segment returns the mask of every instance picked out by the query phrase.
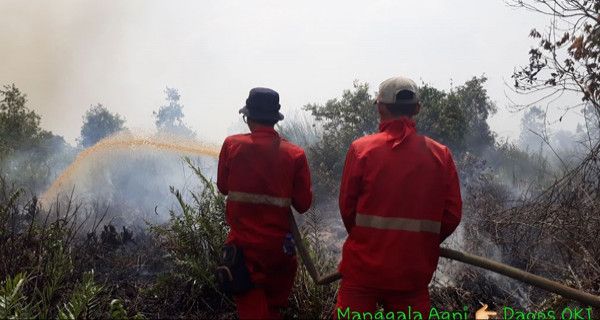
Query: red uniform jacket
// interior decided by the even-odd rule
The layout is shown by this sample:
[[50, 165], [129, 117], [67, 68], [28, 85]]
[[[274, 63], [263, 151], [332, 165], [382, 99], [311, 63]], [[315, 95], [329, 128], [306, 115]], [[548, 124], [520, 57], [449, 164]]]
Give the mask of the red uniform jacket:
[[250, 134], [243, 134], [227, 137], [223, 144], [219, 158], [217, 184], [219, 191], [228, 196], [226, 206], [226, 219], [231, 229], [227, 241], [252, 250], [281, 252], [285, 235], [290, 231], [288, 216], [292, 205], [298, 212], [302, 213], [308, 210], [312, 201], [312, 193], [309, 169], [304, 151], [299, 147], [280, 138], [277, 132], [271, 128], [261, 128]]
[[459, 183], [454, 161], [448, 148], [427, 137], [417, 134], [413, 120], [404, 117], [380, 124], [380, 133], [367, 136], [353, 142], [347, 154], [341, 185], [339, 203], [342, 218], [349, 235], [344, 245], [340, 267], [343, 279], [367, 287], [410, 291], [426, 288], [437, 266], [440, 243], [453, 232], [460, 222], [461, 214], [461, 200]]

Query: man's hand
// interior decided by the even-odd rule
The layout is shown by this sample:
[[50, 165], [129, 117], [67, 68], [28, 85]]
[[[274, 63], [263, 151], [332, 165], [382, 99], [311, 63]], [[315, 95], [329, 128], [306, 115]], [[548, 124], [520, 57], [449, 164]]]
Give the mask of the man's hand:
[[489, 320], [490, 318], [490, 316], [496, 316], [497, 314], [497, 312], [491, 311], [487, 311], [488, 306], [487, 304], [483, 304], [482, 308], [476, 311], [475, 318], [478, 320]]

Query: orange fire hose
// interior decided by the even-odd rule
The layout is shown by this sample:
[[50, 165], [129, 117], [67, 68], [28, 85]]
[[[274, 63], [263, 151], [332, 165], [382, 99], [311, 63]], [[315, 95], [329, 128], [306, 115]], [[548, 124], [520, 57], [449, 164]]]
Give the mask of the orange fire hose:
[[[600, 297], [572, 288], [551, 280], [493, 260], [478, 256], [446, 248], [440, 248], [440, 255], [445, 258], [458, 261], [485, 269], [512, 278], [548, 291], [593, 307], [600, 307]], [[324, 276], [320, 276], [304, 244], [296, 222], [293, 213], [290, 213], [290, 223], [292, 234], [294, 238], [297, 250], [307, 271], [315, 283], [322, 285], [328, 284], [341, 279], [342, 277], [338, 271]]]

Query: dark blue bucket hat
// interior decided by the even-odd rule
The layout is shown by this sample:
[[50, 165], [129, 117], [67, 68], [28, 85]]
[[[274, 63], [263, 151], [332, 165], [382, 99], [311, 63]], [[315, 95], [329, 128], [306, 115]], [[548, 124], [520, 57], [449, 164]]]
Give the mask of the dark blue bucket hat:
[[279, 111], [281, 107], [279, 103], [279, 94], [275, 91], [271, 89], [258, 87], [250, 90], [245, 106], [239, 110], [239, 112], [249, 118], [254, 120], [277, 121], [283, 120], [284, 116]]

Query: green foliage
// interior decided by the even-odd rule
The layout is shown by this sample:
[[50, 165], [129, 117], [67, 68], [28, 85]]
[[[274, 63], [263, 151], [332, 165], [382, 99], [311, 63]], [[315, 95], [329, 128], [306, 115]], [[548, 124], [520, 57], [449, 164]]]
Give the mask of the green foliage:
[[58, 295], [65, 285], [65, 279], [72, 274], [73, 267], [70, 253], [65, 248], [61, 240], [55, 241], [48, 239], [51, 244], [47, 253], [47, 261], [42, 265], [40, 274], [43, 278], [44, 284], [35, 288], [35, 294], [38, 299], [38, 312], [42, 318], [48, 318], [53, 309], [56, 304]]
[[328, 194], [331, 189], [336, 190], [343, 166], [346, 152], [352, 141], [358, 137], [376, 132], [378, 125], [378, 115], [373, 105], [374, 99], [370, 93], [368, 84], [355, 81], [351, 90], [344, 90], [341, 98], [328, 100], [325, 105], [311, 104], [304, 106], [304, 110], [310, 111], [312, 115], [323, 130], [321, 140], [309, 147], [308, 154], [310, 161], [310, 166], [314, 176], [320, 177], [315, 186], [315, 194]]
[[115, 320], [140, 320], [147, 319], [140, 313], [138, 313], [132, 317], [127, 317], [127, 312], [124, 306], [123, 305], [122, 300], [118, 299], [113, 299], [110, 304], [110, 308], [109, 312], [110, 316], [110, 319]]
[[125, 120], [121, 118], [119, 114], [113, 114], [105, 107], [101, 104], [97, 104], [96, 106], [92, 106], [85, 114], [83, 118], [83, 124], [81, 128], [79, 142], [82, 147], [86, 148], [93, 145], [102, 139], [124, 129]]
[[58, 312], [58, 319], [63, 320], [74, 320], [89, 317], [90, 311], [97, 307], [98, 303], [98, 296], [102, 289], [102, 287], [97, 285], [94, 281], [94, 275], [93, 271], [84, 274], [82, 282], [79, 283], [72, 292], [70, 300]]
[[340, 142], [345, 142], [349, 144], [355, 136], [361, 136], [372, 133], [377, 129], [378, 117], [373, 105], [374, 100], [370, 93], [368, 84], [355, 81], [351, 90], [344, 90], [340, 99], [335, 98], [327, 101], [325, 105], [309, 104], [304, 107], [305, 110], [310, 111], [317, 121], [323, 121], [323, 130], [338, 138]]
[[474, 77], [462, 85], [452, 89], [447, 93], [426, 85], [420, 88], [422, 106], [421, 111], [416, 117], [417, 125], [420, 132], [450, 147], [456, 153], [467, 151], [479, 153], [487, 147], [493, 146], [495, 139], [487, 123], [488, 117], [497, 111], [495, 105], [491, 102], [484, 85], [487, 80], [486, 77]]
[[[425, 84], [420, 88], [421, 112], [415, 117], [418, 131], [452, 148], [453, 152], [457, 154], [467, 151], [479, 154], [489, 147], [493, 147], [495, 139], [487, 123], [488, 117], [496, 111], [496, 107], [490, 100], [484, 85], [488, 78], [483, 77], [474, 77], [460, 86], [446, 92]], [[311, 112], [318, 124], [322, 126], [322, 138], [308, 148], [313, 175], [319, 177], [315, 187], [316, 194], [327, 194], [338, 187], [346, 153], [351, 142], [359, 137], [376, 132], [379, 124], [379, 117], [377, 109], [373, 104], [374, 98], [369, 92], [369, 85], [355, 82], [352, 89], [344, 91], [341, 98], [328, 100], [325, 105], [307, 104], [304, 109]]]
[[[143, 319], [142, 312], [158, 317], [169, 315], [194, 315], [198, 317], [231, 312], [232, 302], [214, 288], [213, 269], [220, 255], [227, 231], [224, 219], [225, 198], [217, 192], [215, 186], [194, 166], [194, 170], [202, 181], [202, 189], [186, 198], [180, 191], [172, 190], [181, 206], [181, 212], [171, 212], [175, 224], [163, 227], [164, 233], [159, 232], [131, 242], [132, 232], [124, 232], [116, 237], [119, 245], [114, 244], [115, 236], [110, 224], [105, 229], [105, 236], [96, 237], [95, 231], [103, 219], [103, 212], [101, 217], [94, 217], [93, 228], [86, 238], [79, 232], [86, 221], [88, 212], [79, 211], [80, 206], [71, 202], [54, 204], [50, 212], [41, 211], [36, 201], [23, 202], [22, 191], [13, 189], [0, 178], [0, 192], [0, 281], [8, 281], [10, 288], [4, 291], [16, 294], [2, 294], [4, 310], [8, 317], [25, 315], [29, 317], [71, 319], [103, 317], [125, 318], [128, 308], [135, 309], [133, 319]], [[17, 290], [12, 289], [19, 282], [5, 279], [19, 273], [27, 273], [31, 281], [24, 280]], [[91, 274], [84, 274], [89, 269], [97, 270], [98, 276], [106, 284], [102, 286], [95, 285]], [[120, 310], [114, 303], [111, 310], [109, 304], [113, 294], [124, 298]], [[158, 239], [164, 246], [158, 245]]]
[[455, 89], [451, 91], [450, 96], [454, 96], [458, 102], [462, 113], [466, 122], [466, 133], [463, 145], [471, 150], [478, 152], [482, 151], [484, 148], [493, 146], [495, 139], [494, 135], [491, 131], [487, 122], [489, 116], [497, 112], [497, 108], [488, 95], [487, 90], [483, 87], [488, 80], [484, 75], [480, 77], [474, 77]]
[[51, 174], [51, 168], [61, 160], [60, 154], [68, 148], [63, 138], [41, 129], [40, 124], [40, 116], [26, 106], [27, 98], [14, 84], [0, 89], [0, 169], [19, 185], [34, 191], [40, 190]]
[[[42, 302], [37, 301], [39, 297], [39, 292], [31, 296], [26, 296], [24, 287], [28, 282], [32, 282], [24, 273], [19, 273], [12, 277], [8, 276], [0, 286], [0, 319], [8, 319], [51, 318], [50, 314], [57, 308], [57, 319], [64, 320], [86, 319], [93, 316], [92, 311], [97, 308], [100, 302], [99, 296], [103, 288], [94, 282], [94, 275], [92, 271], [84, 274], [81, 282], [76, 282], [75, 287], [71, 293], [70, 299], [59, 308], [58, 305], [47, 305]], [[113, 319], [128, 319], [124, 307], [120, 306], [125, 317], [114, 317], [121, 314], [115, 311], [111, 302], [111, 315]], [[137, 314], [133, 319], [144, 319], [141, 315]]]
[[[103, 253], [104, 243], [95, 242], [95, 233], [88, 234], [87, 241], [82, 243], [79, 232], [86, 220], [77, 220], [84, 214], [79, 211], [80, 206], [73, 203], [72, 199], [64, 203], [55, 204], [50, 212], [42, 212], [35, 199], [24, 203], [22, 189], [14, 189], [0, 177], [0, 258], [0, 282], [0, 319], [44, 318], [75, 319], [106, 317], [109, 307], [110, 298], [108, 294], [118, 288], [119, 284], [109, 283], [105, 286], [100, 286], [94, 281], [95, 273], [86, 271], [90, 265], [95, 266], [94, 259]], [[103, 221], [103, 217], [95, 217], [94, 229]], [[131, 233], [125, 233], [119, 239], [131, 239]], [[141, 314], [137, 314], [133, 319], [142, 319]], [[116, 250], [113, 246], [105, 250]]]
[[162, 132], [179, 135], [185, 137], [194, 137], [195, 133], [183, 122], [184, 115], [183, 110], [183, 106], [180, 102], [180, 95], [177, 89], [167, 87], [165, 91], [167, 104], [160, 107], [158, 111], [153, 112], [157, 129]]
[[467, 133], [466, 116], [461, 108], [460, 101], [456, 95], [452, 95], [425, 84], [420, 90], [422, 105], [420, 113], [415, 117], [420, 133], [425, 134], [436, 140], [441, 142], [449, 146], [453, 149], [456, 147], [462, 146]]
[[203, 287], [209, 287], [214, 289], [214, 271], [221, 255], [222, 247], [228, 232], [228, 227], [225, 220], [225, 197], [217, 191], [214, 184], [203, 175], [198, 167], [194, 165], [189, 158], [185, 158], [186, 162], [200, 180], [202, 184], [202, 190], [198, 193], [191, 193], [192, 204], [188, 204], [180, 191], [171, 187], [171, 191], [178, 201], [181, 212], [170, 211], [170, 222], [165, 226], [153, 226], [152, 228], [160, 238], [166, 249], [172, 254], [179, 266], [184, 268], [186, 277], [196, 285]]
[[5, 85], [0, 91], [0, 127], [0, 150], [1, 156], [11, 153], [17, 150], [28, 150], [39, 145], [40, 142], [49, 136], [49, 132], [45, 131], [40, 128], [40, 116], [26, 107], [27, 97], [13, 84], [9, 86]]
[[[91, 310], [97, 306], [97, 297], [102, 288], [94, 283], [92, 272], [84, 274], [82, 282], [76, 283], [69, 300], [62, 308], [58, 308], [61, 299], [57, 296], [59, 292], [64, 290], [69, 283], [65, 283], [66, 276], [70, 271], [70, 259], [63, 250], [57, 248], [50, 261], [42, 273], [39, 273], [36, 280], [32, 281], [23, 273], [17, 273], [14, 277], [8, 276], [2, 283], [0, 287], [0, 319], [17, 319], [38, 317], [46, 319], [56, 312], [58, 319], [78, 319], [88, 317]], [[26, 296], [24, 288], [29, 281], [33, 287], [32, 294]]]
[[119, 299], [113, 299], [110, 304], [110, 318], [116, 320], [125, 320], [129, 319], [127, 315], [127, 311], [125, 309], [121, 300]]
[[27, 301], [26, 297], [23, 292], [23, 288], [27, 280], [27, 275], [20, 273], [12, 277], [7, 277], [0, 286], [0, 319], [20, 319], [33, 317], [31, 310], [31, 306]]

